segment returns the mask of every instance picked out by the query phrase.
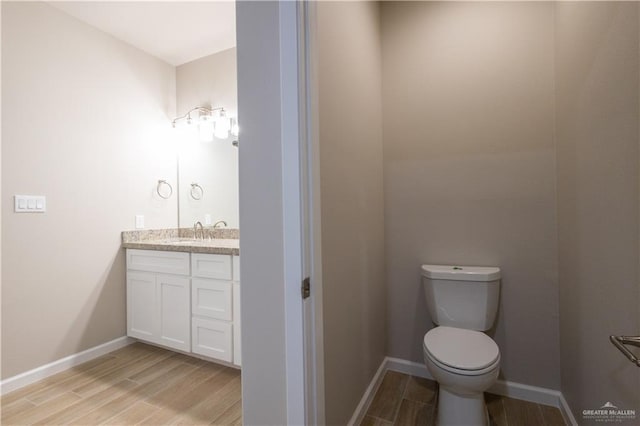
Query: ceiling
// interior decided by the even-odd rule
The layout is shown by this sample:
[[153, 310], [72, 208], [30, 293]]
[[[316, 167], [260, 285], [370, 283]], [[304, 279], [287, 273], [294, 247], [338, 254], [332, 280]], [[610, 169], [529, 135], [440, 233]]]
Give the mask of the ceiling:
[[175, 66], [236, 46], [235, 25], [235, 1], [198, 1], [194, 2], [176, 1], [143, 1], [131, 2], [109, 1], [77, 1], [69, 2], [51, 1], [49, 4], [80, 20], [169, 63]]

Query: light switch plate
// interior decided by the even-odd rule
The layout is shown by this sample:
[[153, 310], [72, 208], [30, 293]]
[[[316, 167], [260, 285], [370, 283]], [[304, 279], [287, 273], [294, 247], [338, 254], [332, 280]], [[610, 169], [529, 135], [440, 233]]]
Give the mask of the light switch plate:
[[19, 213], [42, 213], [46, 212], [46, 196], [22, 195], [14, 195], [14, 212]]
[[136, 215], [135, 218], [135, 228], [138, 229], [144, 229], [144, 215]]
[[205, 222], [205, 225], [210, 226], [212, 223], [212, 219], [211, 214], [205, 214], [204, 218]]

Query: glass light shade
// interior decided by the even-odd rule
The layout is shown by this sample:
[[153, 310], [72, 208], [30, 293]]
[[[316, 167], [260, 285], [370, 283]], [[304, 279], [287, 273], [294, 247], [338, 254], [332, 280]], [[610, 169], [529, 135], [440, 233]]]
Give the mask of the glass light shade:
[[212, 142], [214, 137], [214, 124], [212, 120], [202, 120], [198, 125], [198, 133], [200, 141], [205, 142]]
[[229, 136], [229, 132], [231, 128], [231, 120], [226, 115], [225, 111], [220, 111], [214, 119], [215, 125], [215, 137], [221, 139], [227, 139]]
[[237, 119], [232, 119], [231, 129], [230, 132], [232, 136], [237, 137], [238, 137], [239, 133], [239, 128], [238, 124]]

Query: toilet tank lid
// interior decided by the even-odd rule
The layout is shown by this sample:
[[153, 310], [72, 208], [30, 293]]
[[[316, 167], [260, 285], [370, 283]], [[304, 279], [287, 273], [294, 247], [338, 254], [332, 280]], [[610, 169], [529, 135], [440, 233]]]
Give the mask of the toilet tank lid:
[[422, 265], [422, 275], [426, 278], [461, 281], [494, 281], [500, 279], [501, 275], [500, 268], [496, 267], [459, 266], [453, 265]]

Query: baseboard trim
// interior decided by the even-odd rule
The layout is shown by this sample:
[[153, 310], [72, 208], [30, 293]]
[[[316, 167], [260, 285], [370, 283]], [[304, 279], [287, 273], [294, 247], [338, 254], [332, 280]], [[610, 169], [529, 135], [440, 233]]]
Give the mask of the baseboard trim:
[[388, 358], [384, 358], [378, 369], [364, 393], [351, 418], [348, 423], [348, 426], [352, 426], [359, 425], [362, 421], [366, 412], [382, 381], [384, 370], [385, 372]]
[[517, 399], [528, 401], [544, 405], [560, 408], [560, 392], [555, 390], [507, 381], [497, 380], [495, 384], [488, 391], [495, 394]]
[[6, 379], [0, 382], [0, 396], [28, 385], [91, 360], [110, 352], [131, 344], [136, 341], [126, 336], [124, 336], [113, 340], [78, 353], [74, 354], [28, 371]]
[[402, 359], [398, 358], [390, 357], [386, 357], [386, 365], [388, 370], [396, 371], [402, 373], [424, 378], [431, 380], [435, 380], [428, 370], [426, 365]]
[[570, 407], [563, 394], [560, 394], [560, 410], [566, 424], [573, 426], [578, 426], [578, 422], [576, 420]]
[[[560, 392], [555, 390], [507, 381], [497, 380], [495, 384], [487, 391], [499, 395], [556, 407], [560, 409]], [[427, 369], [426, 365], [396, 358], [388, 358], [387, 369], [433, 380], [433, 378]]]
[[[498, 380], [489, 390], [489, 392], [500, 395], [558, 408], [568, 425], [577, 426], [577, 423], [564, 397], [560, 391], [539, 387], [507, 381]], [[424, 364], [414, 362], [398, 358], [386, 357], [381, 364], [379, 368], [365, 392], [350, 421], [349, 425], [359, 424], [362, 420], [382, 380], [384, 371], [390, 370], [428, 379], [434, 380], [432, 376]]]

